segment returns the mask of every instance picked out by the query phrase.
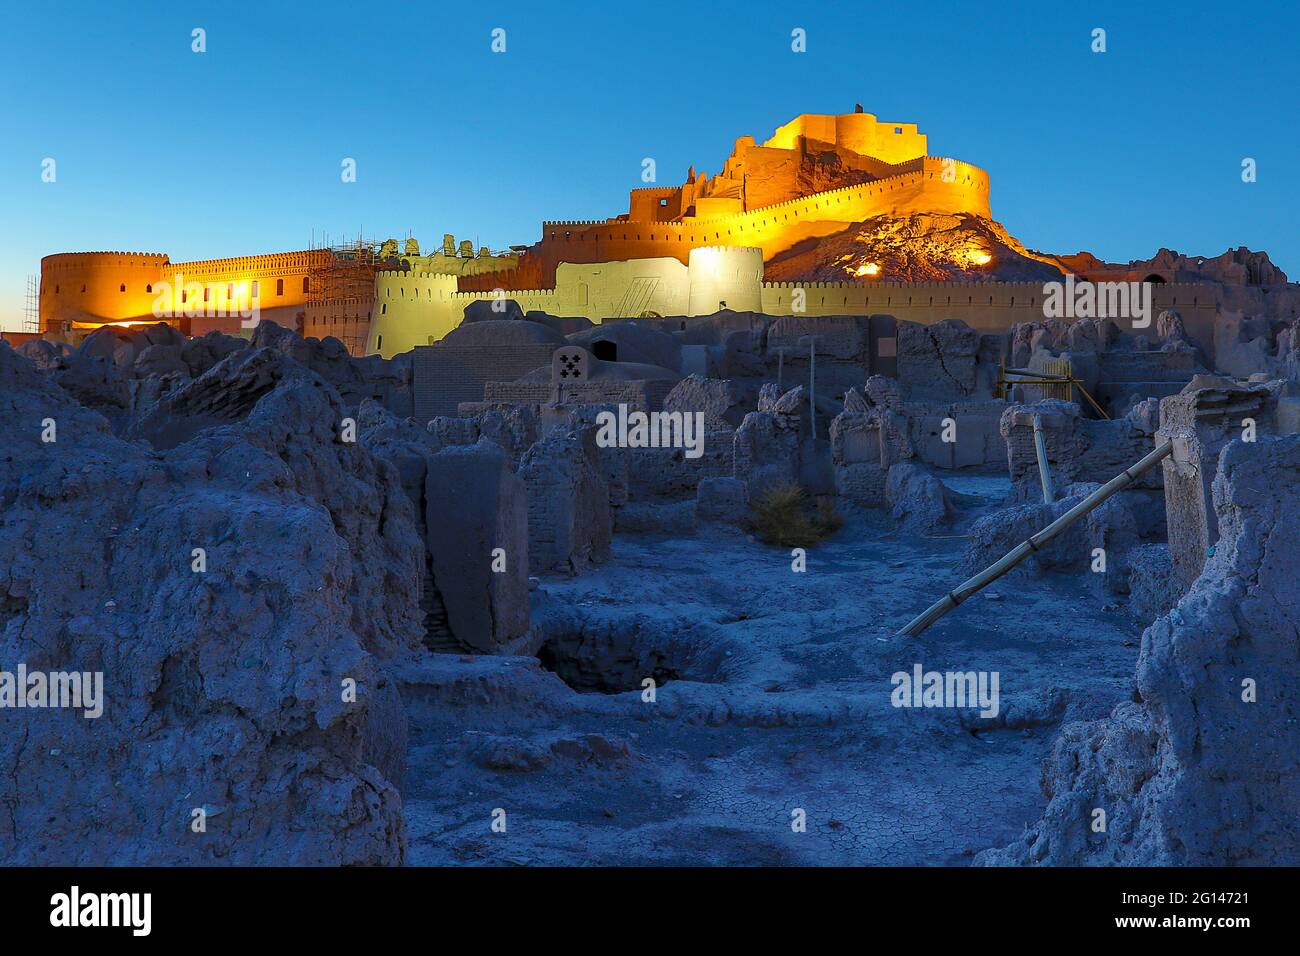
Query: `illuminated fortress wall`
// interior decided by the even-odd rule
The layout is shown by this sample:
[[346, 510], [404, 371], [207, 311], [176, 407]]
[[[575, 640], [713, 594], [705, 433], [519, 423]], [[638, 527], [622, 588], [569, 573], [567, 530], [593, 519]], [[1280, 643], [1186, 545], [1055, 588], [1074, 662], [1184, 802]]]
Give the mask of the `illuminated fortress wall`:
[[57, 332], [72, 328], [74, 324], [139, 320], [152, 315], [155, 286], [163, 280], [168, 260], [166, 255], [140, 252], [92, 252], [50, 255], [42, 259], [39, 298], [39, 313], [42, 331]]
[[[879, 282], [802, 283], [798, 282], [762, 283], [762, 312], [773, 315], [792, 315], [796, 290], [802, 290], [803, 313], [811, 316], [888, 314], [904, 320], [930, 325], [948, 318], [960, 319], [978, 331], [1000, 333], [1017, 323], [1043, 321], [1043, 282], [946, 282], [912, 283], [883, 281]], [[1152, 324], [1148, 335], [1155, 339], [1155, 317], [1163, 310], [1178, 310], [1190, 337], [1209, 352], [1213, 349], [1213, 324], [1217, 309], [1217, 294], [1212, 286], [1202, 283], [1166, 283], [1152, 286]]]
[[[197, 283], [207, 297], [204, 312], [217, 312], [216, 317], [198, 316], [190, 319], [192, 335], [201, 335], [214, 328], [229, 332], [239, 313], [250, 309], [254, 298], [258, 299], [261, 316], [291, 328], [295, 327], [297, 314], [303, 310], [311, 297], [309, 273], [329, 262], [331, 254], [327, 249], [238, 257], [172, 264], [168, 269], [173, 275], [169, 282], [183, 281], [184, 288]], [[174, 314], [183, 314], [192, 293], [172, 285], [172, 309]]]
[[927, 155], [927, 136], [919, 133], [917, 124], [879, 122], [875, 115], [866, 113], [835, 115], [803, 114], [777, 129], [772, 137], [763, 143], [764, 147], [790, 150], [798, 148], [800, 137], [831, 144], [890, 163], [895, 164]]
[[[554, 289], [458, 292], [454, 276], [417, 276], [396, 272], [379, 272], [376, 277], [376, 304], [366, 351], [387, 357], [440, 340], [462, 321], [465, 307], [472, 302], [511, 298], [525, 311], [537, 310], [559, 316], [584, 316], [596, 321], [645, 315], [710, 315], [722, 308], [769, 314], [819, 316], [889, 314], [898, 319], [928, 324], [954, 317], [983, 332], [1006, 332], [1013, 324], [1043, 320], [1042, 282], [903, 282], [763, 283], [761, 249], [704, 247], [692, 251], [688, 266], [670, 257], [598, 263], [561, 263]], [[1205, 348], [1212, 348], [1216, 297], [1212, 289], [1202, 284], [1169, 283], [1153, 287], [1154, 310], [1178, 309], [1190, 336]]]
[[660, 315], [711, 314], [722, 307], [740, 311], [759, 311], [761, 304], [762, 254], [755, 248], [701, 247], [690, 252], [688, 265], [667, 257], [612, 262], [560, 264], [555, 289], [466, 292], [457, 291], [456, 276], [390, 271], [376, 274], [376, 298], [367, 350], [390, 357], [416, 346], [435, 343], [462, 322], [465, 307], [473, 302], [512, 298], [525, 311], [537, 310], [560, 316], [585, 316], [594, 319], [634, 317], [650, 313]]
[[188, 262], [172, 263], [166, 254], [117, 252], [66, 253], [42, 258], [39, 308], [42, 331], [62, 332], [116, 322], [154, 322], [161, 316], [194, 336], [215, 328], [227, 331], [238, 328], [239, 312], [249, 310], [254, 297], [258, 298], [262, 316], [293, 327], [296, 316], [310, 297], [308, 273], [328, 260], [330, 253], [325, 249]]
[[862, 112], [839, 115], [802, 114], [780, 128], [759, 146], [750, 136], [740, 136], [718, 175], [696, 174], [693, 167], [682, 185], [647, 187], [630, 191], [628, 214], [603, 220], [560, 220], [543, 222], [541, 239], [529, 249], [513, 274], [469, 276], [460, 283], [461, 292], [480, 292], [500, 288], [513, 291], [553, 287], [561, 263], [590, 263], [671, 257], [687, 265], [691, 249], [709, 246], [743, 246], [761, 248], [765, 261], [804, 240], [837, 233], [858, 222], [878, 216], [902, 217], [916, 213], [969, 214], [991, 219], [988, 173], [978, 167], [950, 158], [927, 155], [928, 141], [915, 124], [879, 122], [874, 115]]
[[[580, 221], [543, 223], [543, 238], [528, 254], [540, 260], [543, 285], [553, 280], [560, 263], [589, 263], [670, 256], [685, 264], [693, 247], [739, 244], [761, 248], [765, 260], [805, 239], [833, 234], [855, 223], [878, 215], [903, 216], [919, 212], [968, 213], [990, 218], [988, 174], [976, 166], [945, 158], [924, 157], [906, 163], [907, 171], [868, 183], [835, 189], [719, 218], [690, 217], [678, 222]], [[497, 280], [497, 287], [512, 288], [511, 276], [484, 275], [477, 282], [461, 284], [468, 291], [482, 291], [487, 281]]]

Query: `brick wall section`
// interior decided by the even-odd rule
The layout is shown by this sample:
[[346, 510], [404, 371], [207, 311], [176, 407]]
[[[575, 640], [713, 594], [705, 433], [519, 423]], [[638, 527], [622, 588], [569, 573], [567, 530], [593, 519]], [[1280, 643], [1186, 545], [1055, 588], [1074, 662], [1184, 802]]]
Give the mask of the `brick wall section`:
[[485, 399], [485, 384], [519, 378], [540, 367], [549, 365], [556, 345], [551, 343], [510, 346], [475, 347], [417, 346], [414, 350], [414, 414], [417, 420], [427, 420], [439, 415], [455, 416], [460, 402], [479, 402]]
[[608, 492], [602, 476], [603, 469], [594, 426], [585, 426], [569, 432], [559, 429], [532, 446], [522, 460], [518, 473], [525, 483], [527, 498], [529, 565], [532, 569], [577, 572], [592, 564], [602, 563], [608, 556], [613, 527]]
[[[1008, 406], [1001, 418], [999, 428], [1006, 445], [1009, 474], [1014, 484], [1037, 488], [1039, 475], [1032, 423], [1035, 411], [1042, 415], [1047, 458], [1058, 493], [1072, 482], [1106, 482], [1137, 461], [1155, 447], [1155, 439], [1146, 426], [1132, 417], [1110, 420], [1084, 419], [1077, 404], [1053, 401], [1036, 404]], [[1148, 489], [1161, 488], [1161, 473], [1154, 469], [1141, 477], [1134, 487]]]
[[[664, 400], [676, 383], [671, 381], [653, 380], [598, 380], [585, 383], [564, 385], [563, 400], [565, 404], [615, 406], [626, 403], [630, 411], [657, 411], [662, 409]], [[550, 404], [554, 397], [554, 388], [551, 384], [492, 381], [484, 385], [483, 400], [490, 403], [521, 404]]]
[[636, 448], [627, 450], [629, 490], [632, 500], [642, 500], [652, 497], [693, 497], [701, 480], [714, 477], [731, 477], [734, 469], [734, 429], [709, 430], [704, 436], [702, 457], [687, 459], [682, 448]]
[[[1008, 405], [1000, 399], [947, 402], [908, 402], [904, 404], [909, 436], [916, 456], [926, 463], [943, 468], [952, 469], [1001, 462], [1006, 454], [1004, 435], [1000, 433], [1000, 421]], [[955, 442], [943, 442], [944, 418], [951, 418], [956, 422]]]

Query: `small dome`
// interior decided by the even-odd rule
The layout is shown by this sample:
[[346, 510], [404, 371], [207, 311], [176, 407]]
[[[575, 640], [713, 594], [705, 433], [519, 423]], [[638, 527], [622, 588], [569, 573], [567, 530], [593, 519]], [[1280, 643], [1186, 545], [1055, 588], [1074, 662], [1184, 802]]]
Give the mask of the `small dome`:
[[565, 338], [557, 331], [540, 323], [524, 320], [490, 320], [463, 324], [450, 331], [441, 342], [447, 346], [468, 347], [555, 343], [559, 345], [565, 344]]

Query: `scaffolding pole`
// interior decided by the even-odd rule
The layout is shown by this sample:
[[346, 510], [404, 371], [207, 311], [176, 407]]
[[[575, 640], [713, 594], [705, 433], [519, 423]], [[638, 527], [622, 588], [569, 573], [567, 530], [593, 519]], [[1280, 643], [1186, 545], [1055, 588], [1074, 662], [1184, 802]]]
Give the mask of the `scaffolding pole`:
[[1036, 454], [1040, 476], [1044, 503], [1051, 504], [1054, 500], [1054, 491], [1049, 466], [1041, 414], [1033, 414], [1033, 426]]
[[40, 332], [39, 311], [39, 290], [38, 278], [30, 273], [27, 277], [23, 327], [24, 332], [35, 334]]
[[[308, 281], [311, 292], [307, 307], [329, 323], [324, 333], [339, 339], [351, 355], [363, 356], [368, 335], [359, 318], [348, 313], [349, 301], [373, 297], [375, 273], [380, 262], [375, 253], [377, 241], [365, 239], [360, 235], [354, 240], [331, 244], [327, 233], [321, 230], [321, 244], [318, 248], [329, 253], [328, 257], [308, 271]], [[341, 328], [336, 323], [341, 317], [343, 324]]]
[[964, 582], [911, 621], [899, 632], [899, 636], [917, 637], [936, 621], [983, 588], [1011, 570], [1031, 554], [1040, 550], [1056, 537], [1117, 492], [1129, 486], [1139, 477], [1170, 454], [1173, 448], [1172, 441], [1167, 441], [1088, 496], [1060, 517], [1019, 545], [988, 568]]

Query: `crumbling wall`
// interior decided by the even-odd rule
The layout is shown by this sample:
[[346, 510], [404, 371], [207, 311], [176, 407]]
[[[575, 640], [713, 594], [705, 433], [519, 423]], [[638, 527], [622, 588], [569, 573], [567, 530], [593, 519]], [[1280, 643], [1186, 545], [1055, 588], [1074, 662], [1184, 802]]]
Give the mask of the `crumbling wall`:
[[426, 483], [426, 533], [434, 580], [446, 608], [450, 629], [464, 647], [480, 652], [494, 652], [529, 629], [528, 573], [528, 501], [523, 480], [511, 471], [506, 451], [486, 437], [473, 445], [451, 446], [430, 457]]
[[734, 466], [734, 449], [736, 430], [728, 428], [706, 431], [702, 437], [702, 454], [697, 458], [688, 458], [682, 448], [631, 448], [626, 450], [627, 472], [630, 497], [634, 500], [653, 498], [688, 497], [694, 495], [699, 482], [706, 479], [733, 475]]
[[[1152, 492], [1126, 491], [1113, 495], [1011, 571], [1010, 575], [1030, 575], [1053, 571], [1067, 571], [1081, 575], [1081, 584], [1096, 587], [1104, 594], [1125, 594], [1129, 589], [1131, 552], [1159, 532], [1159, 522], [1151, 520], [1152, 513], [1159, 514]], [[1080, 503], [1101, 485], [1092, 482], [1067, 485], [1052, 504], [1033, 499], [993, 512], [975, 520], [970, 529], [970, 539], [958, 571], [965, 577], [983, 570]], [[1097, 548], [1104, 549], [1104, 570], [1097, 562]]]
[[[1220, 543], [1177, 608], [1157, 620], [1143, 633], [1134, 700], [1119, 705], [1107, 719], [1066, 725], [1044, 768], [1043, 789], [1049, 801], [1044, 816], [1010, 847], [982, 852], [975, 862], [987, 865], [1296, 865], [1300, 860], [1300, 723], [1294, 718], [1300, 705], [1300, 605], [1295, 568], [1300, 567], [1300, 484], [1300, 436], [1230, 442], [1221, 453], [1212, 489]], [[1105, 830], [1097, 829], [1098, 811], [1105, 812]]]
[[[411, 419], [399, 419], [374, 401], [362, 402], [358, 423], [360, 441], [369, 451], [393, 464], [416, 511], [418, 532], [425, 543], [420, 605], [424, 621], [424, 645], [431, 650], [491, 652], [524, 633], [528, 626], [527, 506], [522, 483], [513, 472], [515, 450], [526, 435], [537, 432], [531, 408], [488, 410], [472, 418], [434, 418], [422, 429]], [[500, 546], [505, 552], [502, 562], [495, 562], [491, 552]]]
[[716, 526], [742, 527], [749, 514], [746, 483], [736, 478], [728, 476], [702, 479], [698, 486], [694, 514], [696, 529], [701, 530]]
[[1161, 401], [1159, 439], [1173, 441], [1173, 453], [1162, 462], [1170, 551], [1175, 578], [1184, 589], [1198, 576], [1219, 535], [1211, 492], [1219, 451], [1229, 442], [1246, 434], [1248, 428], [1257, 434], [1274, 430], [1273, 414], [1276, 404], [1272, 391], [1264, 386], [1244, 388], [1222, 379], [1209, 377], [1194, 379], [1182, 393]]
[[832, 420], [828, 431], [836, 494], [869, 506], [880, 506], [885, 503], [886, 479], [891, 465], [911, 459], [913, 455], [906, 422], [886, 403], [894, 396], [887, 389], [882, 392], [882, 383], [898, 383], [874, 375], [869, 381], [867, 398], [853, 388], [846, 393], [843, 411]]
[[758, 500], [768, 488], [780, 485], [798, 483], [801, 468], [800, 451], [807, 414], [807, 401], [804, 387], [799, 386], [781, 394], [775, 384], [767, 383], [762, 387], [758, 411], [747, 414], [734, 437], [734, 476], [747, 483], [749, 501]]
[[902, 414], [906, 417], [910, 442], [918, 459], [939, 468], [956, 469], [1000, 462], [1005, 454], [1005, 442], [1000, 430], [1001, 417], [1007, 407], [1004, 401], [996, 399], [975, 399], [949, 403], [907, 401], [902, 404]]
[[527, 492], [529, 560], [531, 567], [540, 570], [560, 570], [572, 573], [607, 559], [612, 536], [612, 520], [608, 490], [602, 475], [602, 461], [595, 441], [596, 429], [590, 425], [571, 428], [557, 427], [530, 448], [523, 458], [519, 472]]
[[950, 400], [972, 395], [976, 389], [976, 366], [981, 344], [980, 334], [960, 320], [946, 319], [931, 325], [900, 321], [897, 327], [897, 365], [899, 381], [910, 389], [911, 397], [921, 400]]
[[[1109, 420], [1083, 418], [1076, 403], [1049, 400], [1029, 405], [1014, 405], [1007, 408], [1000, 418], [999, 430], [1006, 446], [1008, 469], [1013, 485], [1013, 496], [1024, 500], [1042, 495], [1033, 430], [1034, 415], [1041, 417], [1049, 467], [1054, 487], [1061, 488], [1073, 482], [1107, 482], [1154, 449], [1159, 404], [1153, 400], [1136, 405], [1124, 418]], [[1151, 489], [1161, 487], [1161, 475], [1153, 470], [1140, 478], [1134, 487]]]
[[734, 429], [741, 423], [744, 415], [740, 390], [734, 381], [722, 379], [709, 379], [693, 374], [676, 383], [664, 400], [663, 411], [687, 414], [700, 413], [704, 415], [705, 428], [711, 430]]
[[815, 375], [818, 394], [823, 396], [841, 394], [851, 387], [861, 387], [870, 367], [870, 318], [866, 316], [804, 316], [781, 316], [773, 321], [768, 332], [766, 346], [771, 374], [776, 371], [773, 359], [782, 352], [782, 368], [789, 381], [808, 379], [811, 352], [815, 350]]
[[888, 468], [885, 498], [894, 519], [899, 527], [912, 534], [925, 535], [931, 534], [951, 522], [953, 515], [951, 499], [946, 488], [932, 473], [912, 462], [901, 462]]
[[[406, 842], [399, 791], [405, 760], [405, 716], [386, 662], [419, 649], [419, 621], [406, 598], [419, 584], [419, 549], [411, 509], [392, 467], [338, 438], [344, 403], [328, 384], [308, 370], [286, 371], [238, 417], [160, 455], [146, 444], [114, 438], [104, 417], [85, 409], [6, 346], [0, 348], [0, 438], [11, 453], [0, 459], [0, 609], [0, 658], [10, 667], [103, 674], [103, 713], [95, 720], [67, 708], [0, 709], [0, 859], [11, 864], [398, 864]], [[220, 373], [189, 383], [196, 394], [229, 377]], [[195, 809], [205, 812], [206, 833], [191, 829]], [[45, 418], [57, 426], [55, 441], [41, 440]]]

